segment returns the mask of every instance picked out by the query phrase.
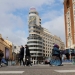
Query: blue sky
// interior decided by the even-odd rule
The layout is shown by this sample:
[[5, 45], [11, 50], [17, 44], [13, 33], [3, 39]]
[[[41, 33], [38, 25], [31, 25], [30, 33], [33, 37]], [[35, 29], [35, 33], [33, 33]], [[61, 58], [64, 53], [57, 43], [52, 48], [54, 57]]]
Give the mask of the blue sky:
[[23, 45], [26, 44], [28, 35], [29, 35], [28, 32], [28, 16], [29, 10], [31, 7], [35, 7], [38, 12], [40, 17], [41, 17], [42, 21], [42, 27], [44, 27], [48, 29], [51, 33], [51, 34], [59, 36], [62, 40], [64, 42], [65, 42], [64, 25], [64, 17], [63, 0], [39, 0], [41, 1], [35, 0], [0, 0], [0, 34], [2, 34], [2, 36], [5, 40], [7, 36], [9, 40], [15, 44], [19, 45]]

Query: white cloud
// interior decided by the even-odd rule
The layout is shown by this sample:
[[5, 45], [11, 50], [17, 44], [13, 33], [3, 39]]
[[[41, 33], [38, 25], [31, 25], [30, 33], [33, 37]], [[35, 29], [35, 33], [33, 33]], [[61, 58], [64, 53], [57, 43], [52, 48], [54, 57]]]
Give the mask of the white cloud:
[[52, 20], [56, 18], [62, 14], [63, 14], [63, 10], [62, 9], [59, 11], [54, 10], [48, 11], [44, 14], [42, 16], [42, 20], [47, 20], [45, 19], [49, 20]]
[[6, 39], [8, 36], [8, 40], [9, 40], [15, 44], [20, 45], [25, 45], [27, 41], [27, 38], [24, 36], [26, 35], [24, 31], [19, 31], [21, 30], [14, 32], [11, 30], [7, 28], [5, 29], [2, 30], [4, 31], [0, 31], [3, 35], [2, 36]]
[[58, 0], [63, 3], [65, 1], [63, 0]]
[[[0, 35], [1, 33], [3, 37], [5, 40], [7, 36], [8, 37], [10, 41], [18, 45], [25, 44], [27, 39], [26, 39], [25, 35], [27, 34], [23, 31], [15, 31], [14, 29], [18, 30], [16, 29], [20, 28], [21, 30], [21, 26], [22, 28], [24, 24], [22, 20], [19, 16], [16, 16], [12, 14], [8, 14], [5, 13], [1, 14], [0, 15]], [[18, 34], [18, 32], [19, 32], [19, 33]], [[24, 36], [23, 37], [23, 35], [24, 35]]]
[[[42, 15], [42, 18], [45, 22], [42, 24], [42, 26], [50, 31], [53, 35], [57, 35], [59, 37], [63, 40], [64, 43], [65, 41], [65, 30], [64, 17], [64, 12], [62, 11], [65, 11], [61, 8], [62, 9], [58, 11], [56, 10], [47, 11], [46, 13]], [[45, 21], [46, 19], [48, 21]]]
[[[24, 24], [25, 20], [24, 22], [20, 16], [17, 16], [11, 13], [15, 11], [18, 9], [20, 10], [21, 9], [28, 9], [32, 6], [33, 6], [38, 9], [40, 10], [42, 7], [42, 5], [49, 5], [49, 6], [53, 4], [55, 1], [56, 0], [39, 0], [41, 1], [35, 0], [0, 0], [0, 33], [2, 34], [3, 38], [9, 37], [7, 38], [14, 43], [19, 45], [23, 44], [24, 45], [27, 41], [27, 36], [25, 31], [21, 29], [21, 28], [25, 26], [26, 28], [26, 24]], [[49, 21], [51, 22], [46, 22], [44, 25], [45, 28], [45, 25], [50, 25], [52, 23], [53, 25], [53, 21]], [[49, 17], [54, 17], [54, 19], [57, 14], [56, 13], [58, 12], [53, 13], [56, 15], [54, 16], [49, 15], [51, 16]], [[57, 22], [54, 20], [57, 24], [59, 23], [57, 19]], [[21, 30], [18, 30], [19, 27]], [[16, 29], [16, 31], [14, 30], [12, 29]], [[38, 8], [41, 7], [40, 9]]]
[[13, 10], [14, 12], [15, 9], [19, 9], [33, 6], [36, 7], [40, 6], [44, 4], [48, 4], [46, 5], [50, 4], [49, 5], [53, 3], [55, 0], [39, 0], [41, 1], [35, 0], [0, 0], [0, 4], [1, 8], [0, 6], [0, 11], [6, 11], [4, 12], [8, 11], [6, 12], [10, 11], [9, 12]]
[[12, 28], [13, 27], [18, 26], [22, 26], [23, 24], [23, 23], [22, 19], [18, 16], [16, 16], [12, 14], [8, 14], [2, 13], [4, 14], [0, 14], [0, 26], [3, 26], [0, 28], [4, 27], [2, 28], [7, 27], [8, 27], [8, 26]]
[[62, 16], [59, 16], [56, 18], [50, 21], [44, 23], [43, 26], [44, 27], [48, 29], [51, 33], [60, 37], [63, 41], [64, 43], [65, 41], [65, 30], [63, 29], [65, 29], [64, 25], [65, 27], [64, 22], [64, 15], [60, 15]]

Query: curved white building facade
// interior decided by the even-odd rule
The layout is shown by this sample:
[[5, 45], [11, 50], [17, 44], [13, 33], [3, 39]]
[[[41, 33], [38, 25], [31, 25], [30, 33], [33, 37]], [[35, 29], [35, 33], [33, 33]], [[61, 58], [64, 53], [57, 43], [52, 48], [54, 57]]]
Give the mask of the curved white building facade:
[[42, 37], [40, 36], [41, 28], [41, 23], [38, 13], [35, 9], [36, 8], [31, 8], [29, 12], [29, 23], [28, 21], [29, 25], [28, 24], [29, 28], [29, 35], [27, 44], [28, 44], [30, 50], [31, 56], [31, 60], [32, 60], [34, 64], [42, 62], [43, 58], [43, 51], [42, 53], [43, 48], [42, 41]]
[[34, 64], [42, 62], [44, 58], [45, 59], [47, 57], [51, 57], [53, 46], [54, 43], [59, 45], [60, 49], [62, 48], [63, 50], [65, 46], [64, 44], [60, 38], [56, 36], [51, 34], [48, 30], [42, 27], [41, 26], [41, 20], [38, 13], [35, 8], [31, 8], [29, 12], [29, 18], [28, 22], [29, 32], [28, 42], [27, 43], [29, 47], [31, 55], [31, 60], [32, 60]]

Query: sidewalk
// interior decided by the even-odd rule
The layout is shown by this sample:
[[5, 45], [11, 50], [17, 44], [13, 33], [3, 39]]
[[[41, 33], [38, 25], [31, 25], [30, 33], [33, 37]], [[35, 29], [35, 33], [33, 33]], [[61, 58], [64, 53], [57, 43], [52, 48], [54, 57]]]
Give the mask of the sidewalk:
[[71, 65], [73, 64], [73, 61], [71, 60], [64, 60], [63, 59], [62, 64]]
[[74, 63], [72, 62], [64, 62], [61, 64], [66, 65], [72, 65]]

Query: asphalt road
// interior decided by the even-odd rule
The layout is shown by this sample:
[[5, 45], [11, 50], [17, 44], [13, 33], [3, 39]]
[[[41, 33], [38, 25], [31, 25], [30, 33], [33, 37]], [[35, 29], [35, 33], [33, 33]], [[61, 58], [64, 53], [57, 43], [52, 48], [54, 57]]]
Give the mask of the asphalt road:
[[68, 65], [60, 66], [56, 66], [42, 65], [34, 65], [29, 67], [25, 66], [26, 67], [22, 66], [13, 66], [1, 67], [0, 70], [0, 75], [75, 75], [75, 65]]

